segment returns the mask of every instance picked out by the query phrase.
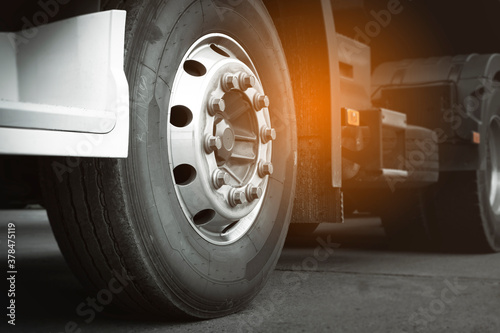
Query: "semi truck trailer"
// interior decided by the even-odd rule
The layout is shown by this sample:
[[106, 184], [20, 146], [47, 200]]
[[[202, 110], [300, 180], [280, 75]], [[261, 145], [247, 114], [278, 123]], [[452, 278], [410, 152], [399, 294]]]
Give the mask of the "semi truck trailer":
[[0, 126], [1, 204], [4, 209], [39, 203], [46, 209], [58, 245], [72, 270], [91, 294], [111, 288], [110, 281], [127, 281], [112, 303], [128, 311], [156, 316], [186, 315], [198, 318], [214, 318], [241, 310], [261, 291], [276, 264], [288, 232], [305, 238], [321, 223], [344, 223], [345, 217], [369, 214], [380, 217], [388, 237], [395, 242], [420, 244], [448, 251], [495, 252], [500, 250], [500, 34], [497, 28], [500, 2], [480, 0], [474, 2], [389, 0], [366, 1], [318, 0], [25, 0], [3, 4], [0, 25]]

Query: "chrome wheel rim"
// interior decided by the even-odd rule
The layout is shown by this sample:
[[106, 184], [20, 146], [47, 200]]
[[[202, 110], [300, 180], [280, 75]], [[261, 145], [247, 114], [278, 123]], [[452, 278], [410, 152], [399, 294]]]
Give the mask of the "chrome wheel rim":
[[276, 138], [276, 133], [271, 124], [269, 113], [269, 101], [254, 65], [242, 46], [228, 36], [221, 34], [209, 34], [196, 41], [187, 52], [177, 70], [170, 96], [168, 138], [169, 165], [174, 181], [174, 188], [182, 210], [193, 229], [202, 237], [212, 243], [220, 245], [232, 243], [244, 236], [253, 225], [262, 207], [263, 201], [273, 169], [272, 162], [272, 143]]

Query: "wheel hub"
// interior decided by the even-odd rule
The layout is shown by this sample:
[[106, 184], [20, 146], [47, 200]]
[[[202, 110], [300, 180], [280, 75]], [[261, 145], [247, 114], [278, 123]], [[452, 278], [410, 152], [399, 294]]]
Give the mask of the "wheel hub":
[[273, 170], [271, 158], [273, 141], [277, 134], [271, 126], [269, 112], [270, 103], [252, 61], [241, 46], [227, 35], [212, 34], [199, 39], [188, 51], [177, 72], [170, 98], [170, 123], [168, 139], [169, 147], [169, 164], [175, 178], [175, 190], [187, 219], [200, 235], [209, 241], [218, 244], [231, 243], [242, 237], [251, 227], [257, 216]]
[[231, 157], [232, 153], [235, 143], [235, 133], [231, 126], [224, 118], [219, 116], [219, 118], [216, 118], [214, 122], [215, 124], [214, 128], [215, 136], [219, 137], [221, 141], [221, 148], [216, 151], [216, 159], [219, 166], [224, 165]]

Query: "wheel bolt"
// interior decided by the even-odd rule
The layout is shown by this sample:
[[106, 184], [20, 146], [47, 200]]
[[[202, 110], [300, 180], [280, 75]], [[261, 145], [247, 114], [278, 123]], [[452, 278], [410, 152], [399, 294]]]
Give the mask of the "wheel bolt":
[[269, 107], [270, 103], [269, 97], [265, 95], [263, 95], [257, 94], [254, 98], [254, 102], [256, 110], [259, 111], [265, 108]]
[[228, 173], [221, 170], [216, 170], [213, 175], [213, 183], [214, 187], [218, 189], [222, 187], [223, 186], [228, 184], [230, 180], [230, 177]]
[[210, 102], [208, 106], [208, 110], [210, 115], [213, 116], [218, 112], [224, 112], [226, 107], [225, 102], [223, 99], [213, 98]]
[[231, 90], [232, 89], [236, 89], [238, 85], [238, 77], [232, 74], [225, 74], [223, 77], [222, 83], [222, 87], [225, 92], [227, 92]]
[[261, 161], [259, 165], [258, 172], [260, 176], [261, 177], [270, 176], [273, 174], [274, 170], [272, 163], [268, 162], [263, 162]]
[[261, 187], [257, 187], [249, 184], [246, 190], [246, 195], [249, 202], [260, 199], [262, 197], [263, 193], [263, 191]]
[[221, 137], [215, 136], [207, 135], [205, 141], [205, 151], [209, 154], [217, 150], [222, 148], [222, 142], [220, 138]]
[[277, 134], [276, 136], [276, 131], [274, 128], [264, 127], [263, 127], [261, 131], [261, 135], [262, 141], [265, 143], [269, 143], [267, 142], [272, 141], [276, 140]]
[[242, 73], [239, 78], [239, 83], [242, 90], [244, 91], [251, 88], [255, 87], [256, 83], [256, 79], [253, 75], [245, 74], [247, 73]]
[[234, 190], [231, 191], [229, 195], [229, 200], [230, 204], [234, 207], [238, 205], [244, 204], [246, 201], [246, 196], [244, 192], [240, 191], [234, 189]]

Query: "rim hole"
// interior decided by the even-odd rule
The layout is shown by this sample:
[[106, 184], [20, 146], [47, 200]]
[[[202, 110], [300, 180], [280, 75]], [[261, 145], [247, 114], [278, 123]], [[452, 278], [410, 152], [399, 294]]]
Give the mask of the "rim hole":
[[175, 106], [171, 108], [170, 123], [173, 125], [177, 127], [183, 127], [188, 126], [191, 122], [193, 118], [193, 117], [192, 113], [190, 109], [184, 106], [178, 105], [180, 106]]
[[201, 211], [194, 216], [193, 218], [193, 222], [197, 225], [199, 226], [202, 225], [209, 223], [215, 216], [215, 211], [211, 209], [208, 209]]
[[185, 164], [183, 164], [178, 166], [173, 170], [174, 174], [175, 183], [178, 185], [187, 185], [191, 183], [195, 180], [197, 174], [195, 169], [191, 165]]
[[240, 221], [236, 221], [234, 222], [229, 225], [223, 230], [221, 234], [225, 234], [226, 233], [238, 223]]
[[220, 55], [225, 56], [223, 57], [228, 57], [229, 59], [230, 55], [223, 50], [221, 48], [214, 44], [211, 44], [210, 47], [212, 50]]
[[199, 77], [205, 75], [207, 71], [204, 65], [201, 63], [197, 61], [193, 60], [187, 60], [184, 64], [184, 70], [189, 74], [193, 76]]

